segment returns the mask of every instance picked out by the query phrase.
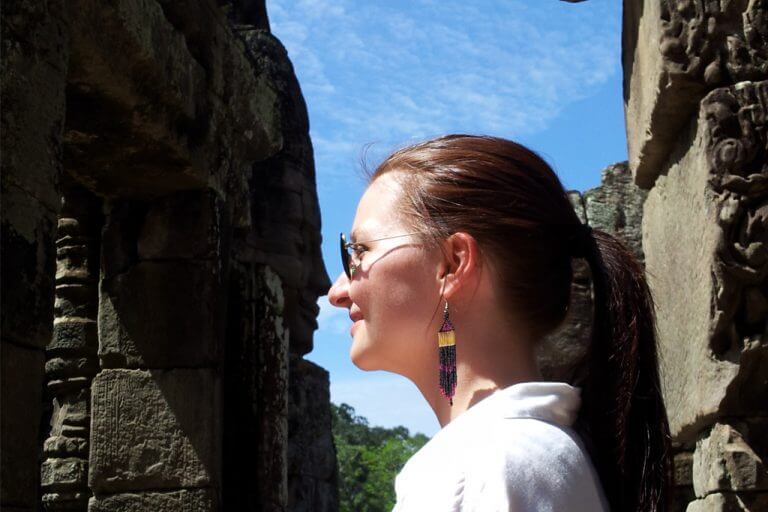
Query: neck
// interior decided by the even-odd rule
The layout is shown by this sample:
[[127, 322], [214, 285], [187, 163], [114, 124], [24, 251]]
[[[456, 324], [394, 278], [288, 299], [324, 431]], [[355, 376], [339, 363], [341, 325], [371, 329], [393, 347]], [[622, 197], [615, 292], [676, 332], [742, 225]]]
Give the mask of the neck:
[[[525, 349], [533, 345], [528, 343], [509, 343], [503, 348], [499, 347], [491, 348], [488, 344], [476, 343], [461, 343], [461, 338], [457, 337], [457, 382], [452, 407], [448, 399], [440, 392], [436, 370], [429, 375], [424, 374], [412, 379], [432, 408], [442, 428], [475, 404], [498, 390], [518, 383], [542, 380], [533, 351]], [[434, 362], [429, 368], [438, 368], [437, 348], [435, 349]], [[504, 354], [504, 358], [499, 358], [498, 354]]]

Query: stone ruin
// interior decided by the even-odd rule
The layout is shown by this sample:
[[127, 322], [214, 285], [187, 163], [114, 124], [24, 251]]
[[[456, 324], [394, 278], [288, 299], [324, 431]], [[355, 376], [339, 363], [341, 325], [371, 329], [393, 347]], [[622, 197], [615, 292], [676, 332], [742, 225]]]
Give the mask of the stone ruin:
[[[286, 51], [271, 34], [263, 1], [102, 2], [53, 0], [39, 5], [14, 2], [3, 5], [2, 138], [2, 379], [0, 507], [4, 510], [266, 510], [321, 511], [338, 509], [336, 461], [330, 428], [328, 373], [301, 357], [311, 351], [318, 297], [331, 285], [320, 256], [320, 219], [306, 109]], [[629, 161], [605, 168], [600, 186], [570, 197], [583, 222], [620, 235], [645, 264], [657, 308], [663, 387], [675, 449], [675, 512], [768, 511], [768, 4], [767, 0], [624, 0], [623, 63]], [[546, 340], [540, 359], [546, 377], [576, 379], [588, 336], [591, 307], [589, 268], [577, 261], [573, 303], [565, 326]]]
[[10, 511], [235, 510], [337, 510], [337, 467], [331, 432], [328, 372], [301, 358], [311, 350], [319, 298], [331, 284], [320, 254], [320, 217], [306, 107], [285, 49], [270, 32], [264, 2], [244, 0], [213, 2], [54, 0], [46, 2], [5, 2], [2, 15], [2, 256], [2, 442], [1, 509]]

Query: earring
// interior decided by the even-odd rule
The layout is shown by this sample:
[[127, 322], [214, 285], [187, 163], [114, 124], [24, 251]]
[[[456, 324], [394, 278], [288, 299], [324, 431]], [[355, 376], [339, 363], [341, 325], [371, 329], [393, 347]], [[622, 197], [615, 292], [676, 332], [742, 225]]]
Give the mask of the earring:
[[444, 311], [444, 320], [442, 326], [438, 332], [439, 356], [440, 365], [439, 370], [439, 382], [441, 393], [449, 399], [449, 405], [453, 405], [452, 397], [454, 396], [457, 379], [456, 374], [456, 344], [454, 327], [449, 319], [448, 304], [446, 299]]

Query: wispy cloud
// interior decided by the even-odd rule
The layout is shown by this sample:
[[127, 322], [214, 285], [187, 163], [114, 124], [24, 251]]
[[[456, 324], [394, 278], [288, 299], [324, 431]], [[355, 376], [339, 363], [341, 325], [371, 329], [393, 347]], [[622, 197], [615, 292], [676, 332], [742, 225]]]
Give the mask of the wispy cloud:
[[364, 143], [377, 142], [389, 149], [412, 140], [450, 132], [491, 133], [515, 138], [545, 129], [568, 104], [588, 96], [620, 68], [620, 60], [616, 10], [605, 2], [592, 2], [576, 6], [554, 1], [529, 3], [481, 1], [470, 3], [460, 0], [367, 2], [347, 0], [268, 0], [272, 30], [284, 43], [297, 71], [309, 108], [320, 184], [340, 177], [350, 179]]

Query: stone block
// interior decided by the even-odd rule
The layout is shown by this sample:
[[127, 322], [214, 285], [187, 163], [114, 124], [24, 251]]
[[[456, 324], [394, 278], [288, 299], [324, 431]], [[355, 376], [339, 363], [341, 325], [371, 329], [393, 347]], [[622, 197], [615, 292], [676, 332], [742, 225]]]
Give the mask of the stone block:
[[21, 507], [35, 507], [38, 499], [38, 486], [40, 470], [39, 463], [38, 429], [42, 415], [42, 393], [44, 385], [44, 354], [42, 350], [20, 347], [3, 340], [0, 344], [0, 391], [2, 395], [0, 403], [0, 493], [3, 503], [14, 504]]
[[98, 295], [96, 285], [70, 284], [60, 284], [56, 286], [55, 292], [54, 313], [57, 318], [95, 318], [97, 314], [97, 302], [93, 299]]
[[[50, 341], [54, 301], [54, 278], [56, 267], [54, 235], [56, 231], [55, 215], [40, 202], [15, 186], [8, 187], [3, 174], [0, 209], [0, 243], [4, 263], [0, 268], [0, 279], [3, 283], [1, 329], [4, 338], [13, 340], [15, 344], [42, 349]], [[8, 172], [5, 168], [6, 151], [3, 158], [3, 173]]]
[[78, 458], [48, 458], [41, 464], [41, 487], [44, 492], [65, 491], [78, 488], [87, 478], [88, 468], [86, 460]]
[[221, 240], [222, 233], [219, 224], [222, 215], [221, 204], [217, 204], [215, 193], [210, 190], [177, 193], [157, 200], [148, 209], [138, 236], [138, 257], [143, 260], [158, 259], [187, 258], [212, 259], [222, 255], [217, 254]]
[[[3, 103], [0, 145], [3, 149], [2, 167], [3, 195], [3, 220], [8, 219], [7, 214], [12, 216], [11, 224], [18, 225], [16, 220], [24, 216], [26, 208], [17, 209], [11, 202], [6, 186], [19, 190], [30, 199], [39, 202], [40, 208], [55, 216], [59, 209], [59, 197], [57, 183], [61, 169], [61, 147], [65, 110], [66, 64], [68, 53], [64, 16], [64, 2], [53, 1], [44, 3], [34, 2], [7, 3], [3, 10], [3, 70], [1, 83]], [[41, 216], [41, 212], [27, 218], [24, 224], [34, 224]]]
[[289, 372], [290, 383], [289, 408], [289, 426], [288, 463], [289, 501], [288, 510], [335, 510], [338, 505], [334, 502], [338, 496], [331, 488], [336, 484], [337, 474], [337, 464], [331, 431], [331, 420], [328, 406], [330, 399], [328, 380], [328, 371], [310, 362], [297, 357], [292, 357]]
[[88, 512], [143, 512], [147, 511], [160, 512], [209, 512], [217, 510], [215, 495], [210, 489], [185, 489], [167, 492], [131, 492], [91, 498], [88, 504]]
[[[693, 485], [696, 496], [701, 497], [717, 492], [726, 491], [768, 491], [768, 468], [764, 464], [761, 457], [749, 443], [748, 431], [745, 424], [740, 425], [740, 430], [747, 432], [746, 436], [730, 424], [716, 423], [712, 428], [708, 436], [697, 442], [693, 458]], [[764, 431], [754, 432], [755, 437], [761, 436], [765, 438], [768, 434]]]
[[682, 443], [693, 442], [702, 428], [721, 415], [765, 414], [768, 397], [768, 384], [763, 377], [768, 369], [768, 346], [765, 335], [768, 316], [764, 313], [747, 320], [750, 309], [764, 301], [761, 290], [768, 270], [768, 245], [764, 239], [768, 218], [763, 208], [768, 169], [756, 148], [764, 147], [768, 82], [742, 84], [715, 90], [703, 100], [698, 120], [681, 133], [670, 165], [658, 179], [644, 204], [643, 225], [643, 245], [649, 282], [656, 304], [662, 386], [673, 438]]
[[164, 368], [217, 365], [222, 336], [219, 332], [222, 297], [219, 269], [213, 261], [176, 261], [162, 262], [140, 262], [126, 272], [101, 282], [99, 317], [99, 355], [103, 367], [135, 367]]
[[764, 493], [718, 493], [711, 494], [702, 499], [698, 499], [691, 502], [687, 507], [686, 512], [756, 512], [768, 510], [768, 494]]
[[95, 495], [144, 490], [208, 487], [220, 481], [220, 433], [221, 401], [219, 380], [211, 369], [184, 369], [180, 370], [105, 370], [95, 377], [92, 387], [92, 407], [89, 485]]
[[98, 345], [98, 339], [97, 322], [88, 318], [66, 318], [55, 321], [53, 328], [53, 337], [51, 342], [46, 349], [47, 353], [54, 355], [87, 354], [96, 352]]

